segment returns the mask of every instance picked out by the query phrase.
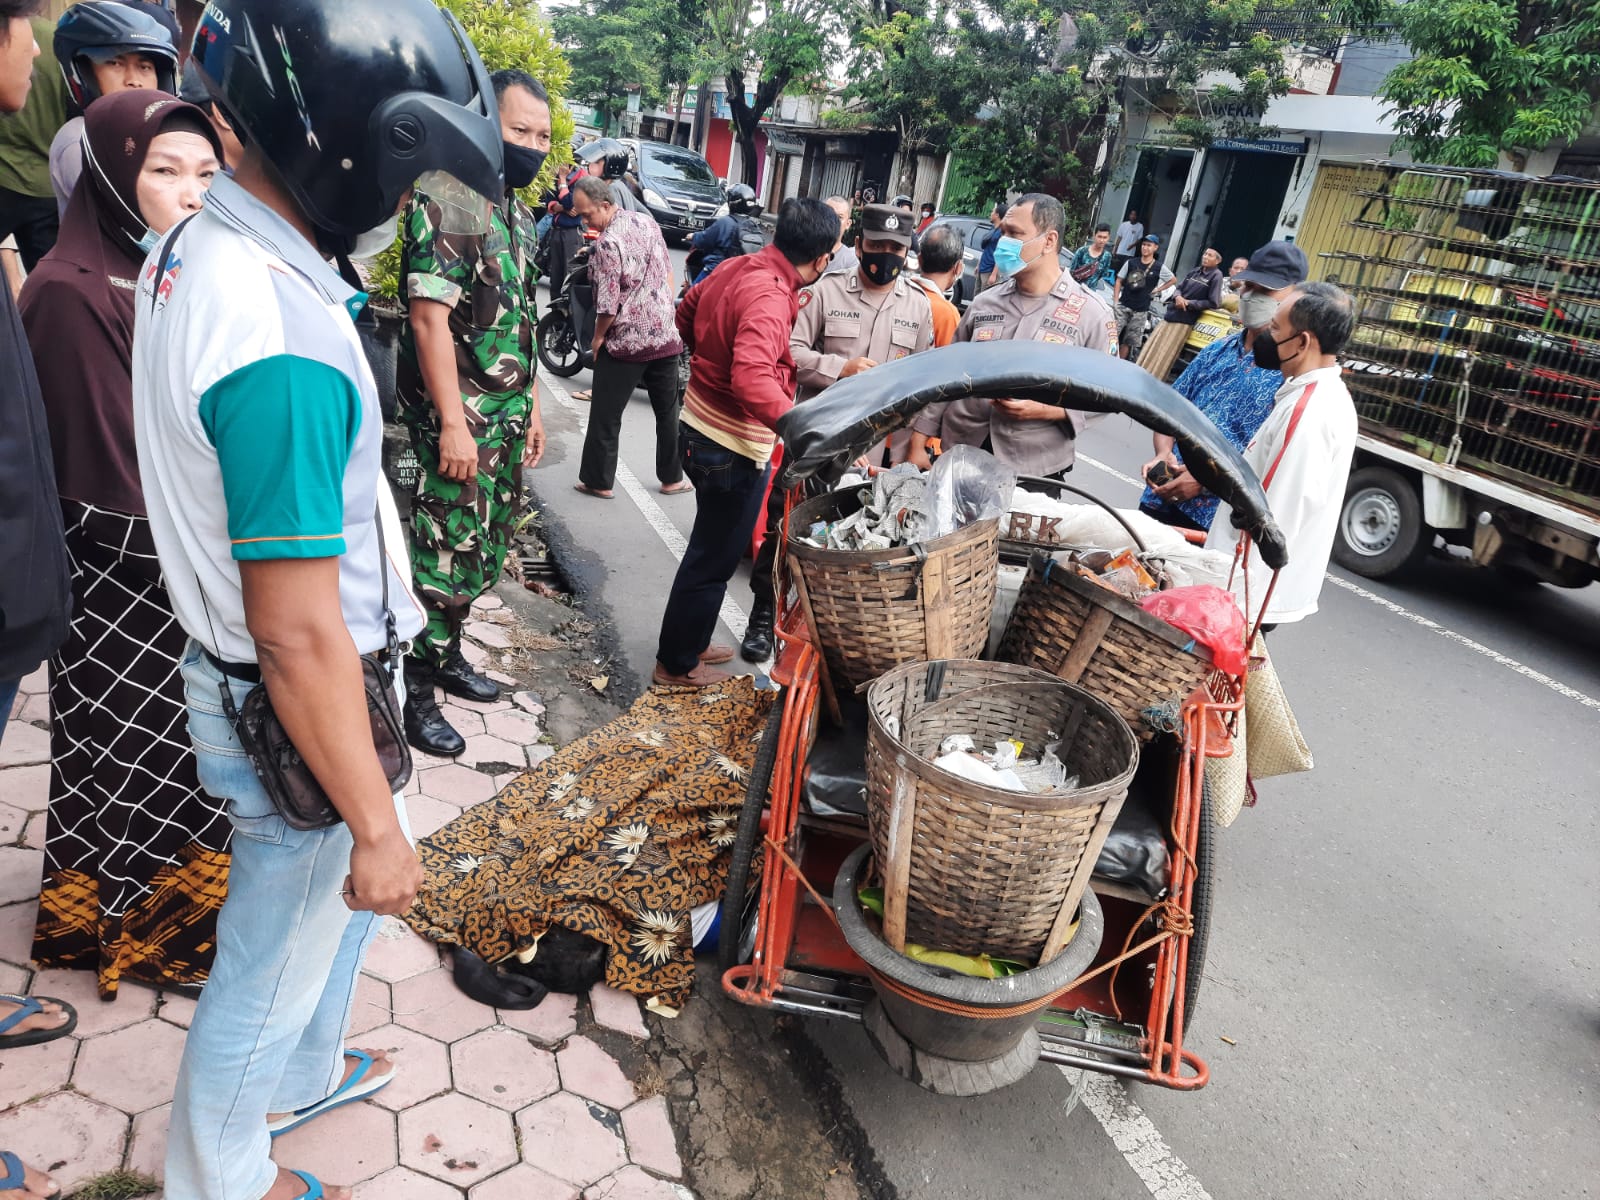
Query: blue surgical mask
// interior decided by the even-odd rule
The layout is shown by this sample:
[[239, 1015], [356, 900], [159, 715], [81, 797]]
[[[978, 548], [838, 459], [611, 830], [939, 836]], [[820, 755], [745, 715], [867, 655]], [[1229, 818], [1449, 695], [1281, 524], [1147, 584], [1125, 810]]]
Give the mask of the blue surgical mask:
[[994, 261], [997, 269], [1002, 277], [1009, 277], [1019, 272], [1029, 265], [1022, 257], [1022, 247], [1045, 235], [1041, 234], [1025, 241], [1011, 236], [1002, 236], [997, 243], [994, 252]]
[[160, 242], [160, 235], [153, 230], [147, 227], [138, 244], [139, 250], [147, 256]]

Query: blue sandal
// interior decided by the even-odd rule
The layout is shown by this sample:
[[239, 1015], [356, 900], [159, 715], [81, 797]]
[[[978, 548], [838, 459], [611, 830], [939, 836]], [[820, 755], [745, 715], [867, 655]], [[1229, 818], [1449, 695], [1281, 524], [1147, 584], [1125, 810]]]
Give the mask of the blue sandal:
[[[0, 1168], [6, 1173], [0, 1176], [0, 1192], [11, 1190], [22, 1191], [26, 1186], [26, 1174], [24, 1165], [16, 1155], [8, 1151], [0, 1151]], [[53, 1191], [46, 1194], [50, 1196], [59, 1196], [61, 1187], [52, 1180]], [[317, 1197], [308, 1197], [301, 1200], [317, 1200]]]
[[[0, 993], [0, 1002], [11, 1002], [19, 1006], [15, 1012], [0, 1020], [0, 1050], [37, 1045], [56, 1040], [73, 1032], [77, 1023], [76, 1009], [65, 1002], [48, 997], [37, 998]], [[37, 1029], [14, 1033], [8, 1032], [22, 1022], [43, 1012], [41, 1000], [57, 1005], [68, 1016], [65, 1023], [53, 1029]]]
[[298, 1177], [308, 1189], [294, 1200], [324, 1200], [325, 1195], [323, 1185], [314, 1177], [304, 1172], [291, 1169], [290, 1173]]
[[[395, 1071], [391, 1070], [388, 1074], [367, 1078], [374, 1061], [371, 1056], [359, 1050], [346, 1050], [343, 1057], [358, 1060], [358, 1067], [340, 1086], [337, 1090], [318, 1103], [296, 1111], [278, 1121], [268, 1123], [269, 1135], [275, 1138], [335, 1109], [371, 1096], [392, 1081]], [[315, 1200], [322, 1195], [319, 1184], [315, 1196], [309, 1196], [309, 1200]]]

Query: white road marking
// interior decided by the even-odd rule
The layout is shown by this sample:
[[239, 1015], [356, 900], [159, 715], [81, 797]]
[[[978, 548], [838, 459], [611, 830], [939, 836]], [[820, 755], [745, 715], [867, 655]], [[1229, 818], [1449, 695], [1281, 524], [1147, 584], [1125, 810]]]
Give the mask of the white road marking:
[[[1423, 628], [1438, 634], [1587, 708], [1600, 710], [1600, 699], [1588, 695], [1515, 659], [1352, 582], [1330, 572], [1325, 575], [1326, 581]], [[1080, 453], [1076, 459], [1122, 482], [1142, 489], [1144, 485], [1139, 481], [1106, 464]]]
[[1210, 1195], [1173, 1151], [1142, 1109], [1116, 1078], [1090, 1072], [1083, 1081], [1081, 1097], [1085, 1107], [1089, 1109], [1155, 1200], [1211, 1200]]
[[[619, 458], [615, 480], [633, 502], [676, 560], [680, 562], [687, 547], [687, 539], [629, 467]], [[578, 417], [580, 434], [587, 432], [589, 408], [587, 404], [573, 400], [565, 387], [542, 370], [540, 376], [546, 388], [562, 406]], [[741, 637], [748, 621], [748, 612], [733, 599], [731, 593], [725, 595], [719, 614], [722, 621], [736, 638]], [[694, 503], [685, 497], [677, 502], [686, 504]]]

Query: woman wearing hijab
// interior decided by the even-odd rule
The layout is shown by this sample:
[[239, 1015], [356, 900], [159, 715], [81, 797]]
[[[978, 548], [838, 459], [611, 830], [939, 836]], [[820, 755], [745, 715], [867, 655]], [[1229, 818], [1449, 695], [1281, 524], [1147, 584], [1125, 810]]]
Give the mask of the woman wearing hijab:
[[73, 579], [73, 615], [68, 640], [51, 663], [52, 759], [45, 872], [33, 954], [44, 966], [95, 968], [103, 997], [114, 996], [121, 977], [170, 986], [203, 983], [213, 951], [216, 912], [225, 894], [228, 823], [218, 803], [200, 791], [186, 728], [185, 706], [178, 666], [185, 644], [161, 581], [137, 470], [130, 378], [136, 283], [144, 258], [170, 228], [199, 208], [222, 153], [215, 132], [202, 110], [163, 93], [141, 90], [104, 96], [86, 113], [84, 173], [63, 218], [59, 239], [23, 288], [21, 310], [45, 401]]

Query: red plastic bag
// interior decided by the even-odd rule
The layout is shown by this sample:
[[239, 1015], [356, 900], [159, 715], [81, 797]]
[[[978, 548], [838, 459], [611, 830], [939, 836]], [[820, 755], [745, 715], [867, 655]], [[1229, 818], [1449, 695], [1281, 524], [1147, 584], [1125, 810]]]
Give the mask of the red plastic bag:
[[1189, 634], [1210, 651], [1214, 665], [1230, 675], [1242, 676], [1247, 669], [1248, 657], [1245, 645], [1246, 629], [1245, 617], [1232, 593], [1213, 585], [1198, 585], [1171, 589], [1152, 594], [1141, 602], [1141, 607], [1152, 615]]

